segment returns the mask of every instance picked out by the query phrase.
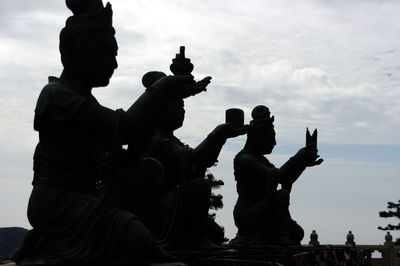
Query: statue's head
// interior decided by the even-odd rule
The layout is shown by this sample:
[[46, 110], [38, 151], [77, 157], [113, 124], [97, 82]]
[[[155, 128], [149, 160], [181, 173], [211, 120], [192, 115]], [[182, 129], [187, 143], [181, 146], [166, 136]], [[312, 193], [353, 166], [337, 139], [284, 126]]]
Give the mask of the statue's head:
[[180, 99], [170, 103], [165, 111], [162, 116], [161, 121], [161, 127], [165, 128], [166, 129], [174, 131], [182, 127], [183, 125], [184, 120], [185, 116], [184, 101]]
[[247, 145], [252, 145], [256, 150], [262, 154], [270, 154], [276, 144], [275, 132], [273, 123], [274, 121], [274, 116], [271, 117], [269, 109], [263, 105], [259, 105], [254, 108], [252, 112], [252, 116], [253, 120], [250, 123], [249, 130], [247, 134]]
[[104, 8], [102, 0], [66, 0], [67, 7], [73, 12], [73, 16], [68, 18], [65, 25], [60, 34], [60, 47], [61, 59], [64, 69], [72, 73], [85, 84], [91, 87], [99, 87], [108, 85], [110, 79], [114, 71], [118, 66], [116, 59], [118, 47], [115, 37], [115, 31], [112, 25], [112, 9], [109, 2]]

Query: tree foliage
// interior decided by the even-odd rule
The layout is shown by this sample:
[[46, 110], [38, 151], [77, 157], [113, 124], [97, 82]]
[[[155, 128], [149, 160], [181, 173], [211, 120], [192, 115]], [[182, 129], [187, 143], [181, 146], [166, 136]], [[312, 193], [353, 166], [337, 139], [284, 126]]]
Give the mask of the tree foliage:
[[210, 211], [208, 215], [210, 220], [207, 224], [208, 224], [207, 234], [210, 240], [216, 244], [219, 245], [229, 240], [225, 236], [225, 232], [224, 227], [217, 224], [215, 220], [216, 216], [216, 210], [223, 208], [223, 196], [220, 194], [215, 194], [215, 190], [221, 187], [224, 183], [221, 179], [216, 179], [212, 173], [207, 172], [205, 178], [209, 183], [211, 187], [212, 192], [210, 198], [209, 209]]
[[[210, 210], [217, 210], [222, 208], [223, 206], [223, 196], [220, 194], [215, 194], [215, 190], [221, 187], [224, 183], [222, 180], [218, 179], [216, 179], [212, 173], [208, 172], [206, 174], [206, 179], [210, 184], [212, 191], [210, 199]], [[215, 213], [211, 213], [210, 215], [214, 217], [215, 217]]]
[[[387, 206], [388, 210], [379, 212], [379, 216], [383, 218], [396, 218], [400, 219], [400, 201], [399, 199], [398, 203], [390, 202], [386, 203], [388, 204]], [[400, 223], [396, 225], [390, 224], [389, 223], [386, 227], [382, 227], [380, 225], [377, 229], [386, 231], [391, 230], [400, 230]]]

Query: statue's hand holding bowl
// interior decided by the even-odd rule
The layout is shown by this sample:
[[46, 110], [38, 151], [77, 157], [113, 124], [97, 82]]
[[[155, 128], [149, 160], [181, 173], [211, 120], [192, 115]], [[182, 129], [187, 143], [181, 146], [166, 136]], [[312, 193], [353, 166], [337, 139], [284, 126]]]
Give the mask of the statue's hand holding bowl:
[[241, 125], [234, 122], [229, 122], [227, 123], [221, 124], [216, 127], [215, 130], [219, 136], [220, 136], [225, 139], [232, 138], [242, 135], [246, 134], [248, 130], [248, 125]]
[[248, 130], [248, 125], [244, 125], [244, 111], [238, 108], [231, 108], [226, 110], [225, 115], [225, 123], [217, 127], [221, 127], [222, 135], [226, 138], [224, 139], [236, 137], [240, 135], [246, 134]]

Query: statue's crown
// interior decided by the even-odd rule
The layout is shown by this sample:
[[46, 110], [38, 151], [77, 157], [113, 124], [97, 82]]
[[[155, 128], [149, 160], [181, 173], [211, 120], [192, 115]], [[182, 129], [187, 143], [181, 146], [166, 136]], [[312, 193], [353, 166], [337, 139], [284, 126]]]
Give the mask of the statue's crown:
[[102, 0], [66, 0], [66, 4], [68, 8], [72, 11], [73, 15], [68, 18], [66, 22], [65, 28], [76, 29], [95, 26], [95, 27], [104, 29], [106, 31], [114, 31], [112, 24], [112, 19], [113, 13], [111, 5], [109, 1], [104, 8]]
[[253, 122], [262, 123], [273, 125], [274, 120], [274, 116], [271, 116], [269, 109], [269, 108], [263, 105], [257, 105], [252, 111], [251, 115], [253, 119], [252, 123]]

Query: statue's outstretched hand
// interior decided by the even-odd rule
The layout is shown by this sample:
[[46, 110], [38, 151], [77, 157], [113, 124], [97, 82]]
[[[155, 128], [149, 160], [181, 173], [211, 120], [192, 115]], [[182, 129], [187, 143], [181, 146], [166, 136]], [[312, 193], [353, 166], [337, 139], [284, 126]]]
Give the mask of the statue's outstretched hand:
[[234, 122], [231, 122], [227, 123], [218, 125], [215, 129], [215, 132], [220, 136], [225, 139], [232, 138], [242, 135], [246, 134], [248, 130], [248, 125], [238, 125]]
[[164, 94], [168, 95], [168, 97], [175, 99], [183, 99], [188, 97], [193, 96], [203, 91], [206, 91], [206, 88], [211, 81], [211, 77], [207, 77], [200, 81], [196, 82], [193, 80], [193, 76], [187, 75], [189, 76], [173, 76], [169, 75], [171, 76], [166, 76], [158, 80], [153, 84], [151, 89], [157, 90]]
[[193, 85], [191, 89], [192, 89], [193, 94], [190, 95], [194, 95], [207, 90], [207, 86], [210, 84], [212, 77], [208, 76], [203, 79], [195, 83], [197, 84]]
[[307, 167], [311, 167], [314, 166], [319, 165], [324, 161], [318, 154], [318, 150], [315, 143], [311, 143], [304, 147], [299, 150], [294, 157], [300, 163]]

